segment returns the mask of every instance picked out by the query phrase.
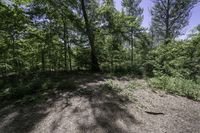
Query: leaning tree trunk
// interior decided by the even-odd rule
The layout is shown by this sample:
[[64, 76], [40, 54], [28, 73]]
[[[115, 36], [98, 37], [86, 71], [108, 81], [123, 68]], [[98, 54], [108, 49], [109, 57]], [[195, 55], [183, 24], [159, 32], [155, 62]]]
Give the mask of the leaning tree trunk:
[[87, 13], [85, 7], [85, 2], [84, 0], [80, 0], [81, 4], [81, 8], [82, 8], [83, 15], [85, 22], [85, 27], [87, 32], [88, 40], [89, 38], [89, 43], [91, 50], [91, 70], [96, 72], [100, 71], [100, 68], [98, 62], [98, 58], [96, 56], [96, 52], [94, 44], [95, 38], [95, 36], [92, 30], [89, 22], [88, 19]]

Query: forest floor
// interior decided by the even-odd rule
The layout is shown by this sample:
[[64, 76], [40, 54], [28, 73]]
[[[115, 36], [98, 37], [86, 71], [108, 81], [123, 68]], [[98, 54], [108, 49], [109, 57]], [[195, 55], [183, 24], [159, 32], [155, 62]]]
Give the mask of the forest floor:
[[183, 97], [168, 94], [162, 91], [150, 88], [144, 79], [136, 78], [132, 78], [128, 76], [106, 76], [98, 74], [88, 75], [75, 75], [67, 76], [76, 82], [77, 88], [69, 91], [68, 89], [60, 91], [54, 89], [50, 91], [47, 91], [42, 94], [45, 98], [30, 104], [17, 105], [10, 103], [0, 108], [0, 133], [77, 133], [200, 133], [200, 102], [196, 102]]

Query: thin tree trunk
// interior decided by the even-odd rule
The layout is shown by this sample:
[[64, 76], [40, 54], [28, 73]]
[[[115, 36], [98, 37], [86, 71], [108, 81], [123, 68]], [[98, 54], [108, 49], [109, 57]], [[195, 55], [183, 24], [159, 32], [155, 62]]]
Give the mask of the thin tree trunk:
[[[2, 69], [3, 75], [4, 73], [3, 77], [6, 77], [7, 75], [7, 65], [4, 67], [6, 67], [4, 71]], [[7, 60], [6, 62], [6, 54], [4, 52], [3, 57], [3, 61], [6, 65]]]
[[15, 40], [14, 36], [16, 35], [12, 34], [11, 36], [12, 42], [12, 56], [13, 60], [12, 64], [13, 62], [14, 72], [18, 73], [16, 72], [18, 72], [17, 63], [16, 65], [17, 61], [16, 59], [15, 61], [16, 56], [15, 51], [16, 53], [15, 48]]
[[42, 67], [42, 71], [45, 71], [45, 56], [44, 49], [43, 47], [41, 51], [41, 55]]
[[[114, 70], [114, 49], [112, 45], [110, 51], [110, 58], [111, 56], [110, 60], [111, 58], [110, 63], [111, 71], [113, 74]], [[113, 42], [112, 41], [112, 43], [113, 43]]]
[[69, 69], [67, 67], [67, 46], [66, 35], [67, 31], [66, 27], [66, 23], [63, 17], [63, 27], [64, 25], [63, 33], [64, 47], [64, 62], [65, 70]]
[[166, 28], [165, 35], [166, 33], [165, 38], [165, 44], [167, 45], [169, 42], [169, 15], [170, 5], [169, 0], [167, 0], [167, 8], [166, 12], [167, 10], [166, 14], [166, 18], [165, 25], [166, 23]]
[[131, 38], [131, 72], [133, 69], [133, 38]]
[[69, 68], [71, 72], [72, 70], [72, 66], [71, 53], [71, 48], [69, 43], [68, 45], [68, 52], [69, 64]]

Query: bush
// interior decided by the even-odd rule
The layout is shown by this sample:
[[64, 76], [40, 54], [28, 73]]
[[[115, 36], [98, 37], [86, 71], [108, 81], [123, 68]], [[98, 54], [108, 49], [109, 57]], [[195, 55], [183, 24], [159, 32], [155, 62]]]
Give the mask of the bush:
[[147, 60], [145, 64], [147, 75], [154, 76], [159, 76], [166, 75], [176, 77], [180, 77], [188, 79], [192, 79], [196, 80], [197, 78], [200, 74], [200, 63], [199, 65], [200, 59], [200, 45], [198, 40], [200, 40], [200, 36], [199, 38], [195, 38], [190, 41], [184, 42], [181, 41], [177, 42], [172, 42], [171, 44], [165, 45], [160, 45], [156, 47], [148, 53]]
[[156, 88], [164, 90], [168, 92], [169, 93], [178, 95], [190, 98], [191, 99], [200, 101], [200, 84], [195, 83], [194, 81], [181, 78], [175, 78], [167, 76], [162, 76], [160, 77], [152, 78], [149, 80], [150, 85]]

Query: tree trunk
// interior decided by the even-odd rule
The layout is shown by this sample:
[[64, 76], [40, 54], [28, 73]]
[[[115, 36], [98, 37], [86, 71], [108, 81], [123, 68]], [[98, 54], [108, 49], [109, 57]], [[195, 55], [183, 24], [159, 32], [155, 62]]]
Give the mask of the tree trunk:
[[170, 33], [169, 30], [169, 15], [170, 5], [169, 0], [167, 0], [167, 6], [166, 15], [166, 19], [165, 23], [166, 25], [165, 38], [165, 43], [166, 45], [170, 42], [169, 39], [170, 39], [169, 36], [170, 38], [169, 33]]
[[131, 36], [131, 42], [130, 40], [131, 46], [131, 71], [133, 71], [133, 38]]
[[13, 58], [12, 56], [13, 60], [13, 64], [14, 72], [18, 73], [19, 75], [19, 66], [18, 61], [16, 56], [18, 55], [16, 55], [15, 44], [16, 46], [15, 41], [15, 34], [13, 34], [11, 35], [12, 43], [12, 54]]
[[69, 68], [71, 72], [72, 70], [72, 66], [71, 53], [71, 48], [69, 43], [68, 45], [68, 52], [69, 64]]
[[15, 59], [15, 41], [13, 35], [12, 37], [12, 55], [13, 63], [14, 71], [16, 72]]
[[41, 55], [42, 67], [42, 71], [45, 71], [45, 56], [44, 49], [43, 47], [41, 51]]
[[64, 18], [63, 20], [63, 27], [64, 25], [63, 33], [64, 47], [64, 62], [65, 70], [67, 70], [67, 47], [66, 34], [67, 30], [66, 32], [66, 24]]
[[91, 70], [96, 72], [100, 71], [100, 68], [98, 62], [98, 58], [96, 56], [96, 52], [94, 44], [95, 38], [95, 36], [92, 30], [89, 22], [88, 19], [87, 13], [85, 7], [85, 2], [84, 0], [80, 0], [81, 4], [81, 8], [82, 8], [83, 15], [85, 22], [85, 26], [87, 33], [87, 35], [88, 37], [91, 50]]
[[110, 63], [111, 67], [111, 73], [115, 72], [114, 71], [114, 61], [113, 57], [114, 59], [113, 48], [111, 51], [111, 63], [110, 61], [111, 65]]

